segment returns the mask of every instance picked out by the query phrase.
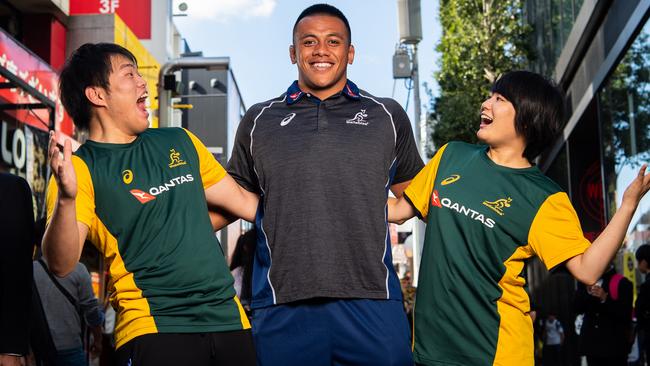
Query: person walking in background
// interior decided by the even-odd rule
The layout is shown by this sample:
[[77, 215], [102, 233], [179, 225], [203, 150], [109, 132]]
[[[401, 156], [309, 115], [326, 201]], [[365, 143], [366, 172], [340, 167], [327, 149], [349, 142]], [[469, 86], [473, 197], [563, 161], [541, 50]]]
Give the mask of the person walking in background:
[[56, 354], [53, 366], [87, 366], [88, 355], [84, 347], [84, 340], [87, 330], [92, 336], [92, 344], [88, 346], [91, 357], [98, 357], [102, 350], [102, 327], [104, 316], [99, 304], [93, 293], [91, 276], [83, 264], [77, 263], [73, 271], [64, 277], [56, 278], [48, 269], [45, 261], [41, 259], [33, 262], [34, 279], [54, 345], [56, 350]]
[[237, 294], [245, 310], [249, 313], [250, 309], [252, 289], [252, 281], [253, 263], [257, 238], [257, 229], [253, 227], [238, 238], [232, 257], [230, 265], [230, 270], [234, 279], [234, 286]]
[[637, 262], [637, 269], [645, 276], [645, 280], [641, 286], [635, 303], [635, 312], [637, 320], [637, 327], [639, 331], [640, 348], [645, 355], [644, 359], [650, 363], [650, 281], [647, 275], [650, 271], [650, 245], [646, 244], [643, 244], [636, 250], [635, 255]]
[[587, 357], [588, 366], [627, 366], [627, 357], [632, 345], [632, 303], [633, 295], [631, 282], [615, 271], [612, 264], [608, 269], [594, 285], [579, 285], [575, 299], [574, 309], [577, 314], [584, 313], [583, 323], [580, 332], [579, 343], [581, 354]]
[[32, 258], [35, 241], [34, 234], [34, 218], [32, 196], [28, 183], [24, 179], [14, 175], [0, 172], [0, 366], [17, 366], [22, 364], [28, 351], [29, 339], [30, 307], [32, 292]]
[[564, 329], [554, 313], [550, 313], [543, 323], [542, 337], [543, 341], [543, 349], [542, 354], [544, 366], [558, 366], [562, 365], [561, 352], [565, 337]]

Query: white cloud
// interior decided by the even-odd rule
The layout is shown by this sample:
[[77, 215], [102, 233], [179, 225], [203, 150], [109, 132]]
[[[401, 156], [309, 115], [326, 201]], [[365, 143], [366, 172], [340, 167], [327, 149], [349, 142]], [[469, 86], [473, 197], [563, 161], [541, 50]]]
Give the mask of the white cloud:
[[178, 13], [178, 5], [183, 2], [187, 3], [188, 8], [186, 12], [189, 17], [212, 20], [220, 22], [227, 22], [234, 19], [245, 19], [255, 17], [269, 17], [273, 12], [277, 4], [277, 0], [174, 0], [174, 12]]

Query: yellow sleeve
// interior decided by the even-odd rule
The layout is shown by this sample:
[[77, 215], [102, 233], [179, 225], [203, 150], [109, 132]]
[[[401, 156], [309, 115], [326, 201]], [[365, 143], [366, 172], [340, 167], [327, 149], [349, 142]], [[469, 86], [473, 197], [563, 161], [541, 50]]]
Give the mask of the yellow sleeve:
[[419, 213], [419, 215], [422, 219], [426, 220], [429, 208], [431, 195], [433, 191], [436, 177], [441, 158], [448, 144], [445, 144], [415, 177], [404, 191], [404, 194]]
[[548, 197], [537, 212], [530, 229], [528, 241], [534, 251], [548, 269], [552, 268], [575, 256], [583, 253], [591, 244], [584, 236], [578, 217], [566, 193], [558, 192]]
[[200, 167], [200, 172], [204, 188], [205, 189], [217, 183], [227, 175], [225, 170], [208, 150], [202, 142], [192, 133], [186, 129], [184, 129], [190, 138], [196, 150], [199, 157]]
[[[82, 222], [92, 230], [94, 222], [96, 218], [95, 210], [94, 189], [91, 177], [87, 166], [83, 160], [73, 154], [72, 161], [75, 171], [77, 183], [76, 209], [77, 221]], [[49, 180], [46, 195], [47, 223], [50, 221], [58, 195], [58, 187], [52, 175]]]

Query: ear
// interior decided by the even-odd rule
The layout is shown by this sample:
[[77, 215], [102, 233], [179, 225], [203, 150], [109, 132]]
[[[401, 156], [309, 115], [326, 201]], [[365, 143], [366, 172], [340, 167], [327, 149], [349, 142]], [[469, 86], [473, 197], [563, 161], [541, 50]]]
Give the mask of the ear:
[[102, 87], [88, 86], [84, 91], [86, 98], [95, 106], [103, 106], [103, 107], [107, 106], [106, 96], [106, 92]]
[[349, 46], [348, 53], [348, 64], [352, 65], [354, 60], [355, 50], [353, 45], [352, 44]]
[[290, 45], [289, 50], [290, 59], [292, 64], [296, 64], [297, 62], [296, 49], [294, 45]]

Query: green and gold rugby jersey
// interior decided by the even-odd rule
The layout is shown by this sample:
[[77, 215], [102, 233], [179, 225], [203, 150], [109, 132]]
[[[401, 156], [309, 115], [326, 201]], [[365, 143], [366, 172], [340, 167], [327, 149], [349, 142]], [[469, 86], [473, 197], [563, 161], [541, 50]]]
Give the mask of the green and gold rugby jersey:
[[524, 275], [525, 260], [537, 255], [547, 268], [551, 268], [585, 251], [590, 244], [584, 237], [576, 214], [566, 194], [537, 168], [513, 169], [497, 165], [488, 158], [485, 146], [454, 142], [444, 146], [414, 179], [404, 193], [427, 224], [414, 314], [414, 357], [417, 362], [428, 365], [533, 365], [533, 327], [529, 316], [530, 306]]
[[[77, 220], [89, 226], [88, 239], [102, 252], [109, 267], [111, 279], [112, 302], [118, 314], [115, 334], [117, 347], [140, 335], [152, 333], [185, 333], [229, 331], [251, 328], [235, 294], [233, 281], [208, 216], [205, 189], [219, 182], [226, 174], [224, 170], [200, 141], [188, 131], [177, 128], [163, 129], [147, 129], [130, 144], [111, 144], [88, 141], [81, 146], [72, 158], [79, 186], [76, 200]], [[57, 184], [51, 178], [47, 195], [48, 221], [52, 214], [57, 195]]]

